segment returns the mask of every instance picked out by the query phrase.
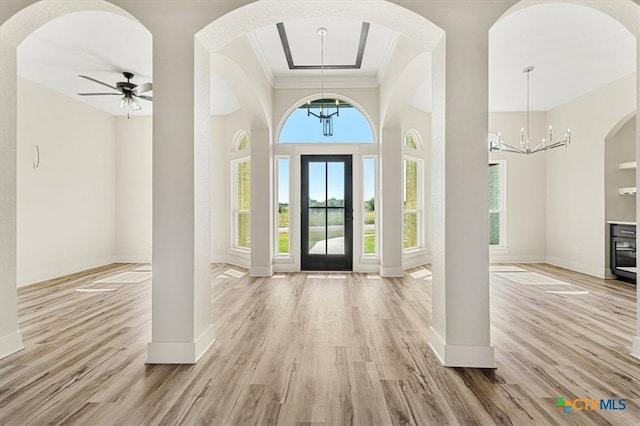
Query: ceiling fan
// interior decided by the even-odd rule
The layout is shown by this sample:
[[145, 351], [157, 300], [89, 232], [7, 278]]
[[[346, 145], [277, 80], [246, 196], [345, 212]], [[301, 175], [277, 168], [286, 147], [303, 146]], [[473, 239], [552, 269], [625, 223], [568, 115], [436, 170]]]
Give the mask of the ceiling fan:
[[152, 83], [150, 82], [139, 85], [134, 84], [130, 80], [134, 78], [134, 74], [129, 72], [123, 72], [123, 76], [128, 80], [125, 82], [117, 82], [114, 86], [85, 75], [78, 75], [80, 77], [105, 86], [117, 91], [119, 93], [77, 93], [81, 96], [98, 96], [109, 95], [123, 96], [119, 104], [120, 108], [124, 108], [128, 111], [140, 111], [142, 108], [137, 98], [143, 99], [149, 101], [153, 100], [151, 96], [141, 94], [151, 91], [153, 87]]

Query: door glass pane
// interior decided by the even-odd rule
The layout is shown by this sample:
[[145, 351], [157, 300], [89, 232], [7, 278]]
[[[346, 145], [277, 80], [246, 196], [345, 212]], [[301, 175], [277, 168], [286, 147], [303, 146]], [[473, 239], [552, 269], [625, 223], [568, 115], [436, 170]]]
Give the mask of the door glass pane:
[[328, 254], [345, 254], [345, 249], [344, 247], [345, 243], [344, 239], [345, 233], [345, 209], [341, 208], [336, 209], [328, 209], [328, 228], [327, 251]]
[[328, 207], [344, 207], [344, 167], [344, 163], [330, 162], [327, 165], [327, 172], [328, 182], [327, 191]]
[[310, 162], [308, 166], [309, 199], [309, 207], [322, 207], [326, 205], [326, 162]]
[[308, 208], [308, 249], [310, 254], [326, 254], [326, 210], [323, 208]]

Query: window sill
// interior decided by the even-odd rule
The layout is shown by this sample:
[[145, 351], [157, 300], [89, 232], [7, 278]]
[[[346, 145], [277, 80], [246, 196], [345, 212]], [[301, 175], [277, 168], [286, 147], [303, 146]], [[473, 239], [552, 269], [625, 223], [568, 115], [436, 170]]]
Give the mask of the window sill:
[[509, 252], [509, 250], [507, 246], [490, 246], [489, 249], [490, 249], [490, 253], [497, 254], [505, 254]]

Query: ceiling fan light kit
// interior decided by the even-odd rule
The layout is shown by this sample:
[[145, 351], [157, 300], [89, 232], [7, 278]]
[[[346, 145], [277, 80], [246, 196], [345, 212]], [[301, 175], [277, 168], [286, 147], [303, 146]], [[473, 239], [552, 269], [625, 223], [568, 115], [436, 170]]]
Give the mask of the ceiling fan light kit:
[[534, 66], [527, 66], [521, 70], [527, 75], [526, 108], [526, 137], [525, 134], [525, 127], [521, 127], [520, 146], [516, 147], [503, 142], [500, 131], [498, 132], [497, 141], [493, 135], [490, 135], [488, 140], [489, 144], [489, 151], [509, 152], [528, 155], [534, 153], [547, 151], [559, 147], [567, 147], [571, 141], [571, 131], [568, 127], [561, 141], [553, 142], [552, 126], [548, 126], [548, 137], [543, 139], [539, 144], [532, 148], [530, 146], [529, 128], [530, 118], [530, 73], [534, 70]]
[[151, 82], [139, 85], [132, 83], [130, 80], [134, 78], [134, 74], [130, 72], [123, 72], [123, 76], [126, 78], [127, 82], [117, 82], [115, 86], [109, 84], [85, 75], [80, 75], [78, 76], [117, 91], [119, 93], [77, 93], [81, 96], [122, 96], [119, 102], [119, 107], [125, 109], [127, 113], [127, 119], [131, 111], [140, 111], [142, 107], [137, 98], [143, 99], [149, 101], [154, 99], [150, 96], [141, 94], [151, 91], [154, 88]]

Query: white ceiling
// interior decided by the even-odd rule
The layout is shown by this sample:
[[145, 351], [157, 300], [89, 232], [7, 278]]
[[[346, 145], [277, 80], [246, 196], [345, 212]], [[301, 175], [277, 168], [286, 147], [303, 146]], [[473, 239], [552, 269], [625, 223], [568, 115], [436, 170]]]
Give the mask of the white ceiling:
[[[531, 75], [531, 110], [547, 110], [635, 71], [635, 38], [615, 20], [593, 9], [573, 4], [543, 4], [522, 9], [507, 16], [495, 24], [490, 33], [489, 66], [489, 106], [491, 111], [522, 111], [525, 107], [525, 77], [521, 70], [524, 66], [533, 65], [537, 68]], [[125, 111], [117, 107], [118, 96], [80, 97], [75, 93], [109, 91], [109, 89], [78, 77], [81, 73], [112, 84], [123, 80], [122, 71], [135, 73], [134, 83], [141, 84], [152, 80], [152, 37], [144, 27], [124, 17], [104, 12], [82, 12], [64, 16], [45, 25], [34, 32], [18, 48], [18, 71], [20, 75], [115, 115], [126, 115]], [[363, 22], [340, 18], [291, 20], [284, 23], [295, 65], [318, 65], [320, 60], [320, 39], [317, 33], [317, 27], [326, 27], [329, 33], [325, 38], [325, 64], [354, 64]], [[336, 87], [377, 87], [399, 35], [381, 26], [371, 24], [361, 69], [325, 70], [327, 84]], [[258, 29], [249, 34], [249, 38], [275, 87], [317, 86], [319, 70], [288, 70], [276, 25]], [[212, 79], [212, 114], [225, 115], [239, 106], [233, 92], [223, 79], [215, 75]], [[430, 77], [426, 75], [413, 98], [413, 105], [429, 111]], [[143, 109], [138, 115], [149, 115], [152, 111], [151, 102], [141, 101]]]

